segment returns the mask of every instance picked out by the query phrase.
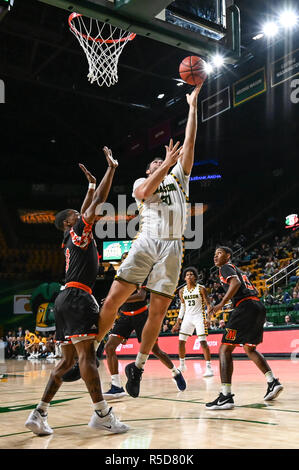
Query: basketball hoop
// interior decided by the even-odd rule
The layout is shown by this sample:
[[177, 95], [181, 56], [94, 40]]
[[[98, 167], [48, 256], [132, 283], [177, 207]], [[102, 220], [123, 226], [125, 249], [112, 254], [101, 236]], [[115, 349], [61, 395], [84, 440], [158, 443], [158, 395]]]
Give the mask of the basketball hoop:
[[76, 13], [72, 13], [69, 17], [68, 21], [71, 32], [75, 35], [84, 51], [86, 55], [89, 67], [88, 80], [92, 83], [96, 82], [100, 86], [105, 85], [109, 87], [117, 83], [118, 79], [118, 63], [120, 55], [128, 41], [134, 40], [136, 33], [130, 33], [107, 23], [102, 23], [98, 20], [93, 18], [85, 18], [80, 14]]

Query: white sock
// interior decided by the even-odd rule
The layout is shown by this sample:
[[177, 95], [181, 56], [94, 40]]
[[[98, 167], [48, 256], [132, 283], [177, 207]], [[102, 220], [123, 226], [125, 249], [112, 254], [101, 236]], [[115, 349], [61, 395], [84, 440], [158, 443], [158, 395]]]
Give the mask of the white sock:
[[272, 372], [273, 371], [269, 371], [265, 373], [265, 378], [266, 376], [267, 383], [271, 383], [275, 378]]
[[111, 379], [112, 385], [113, 385], [120, 388], [122, 387], [120, 375], [118, 374], [113, 374], [115, 375], [111, 375]]
[[221, 391], [223, 395], [226, 395], [231, 394], [231, 384], [224, 383], [224, 385], [222, 382]]
[[173, 376], [175, 376], [181, 373], [180, 372], [175, 366], [171, 369], [171, 371]]
[[40, 401], [36, 408], [38, 409], [36, 410], [40, 410], [43, 412], [40, 414], [44, 415], [47, 415], [48, 414], [48, 410], [50, 403], [45, 402], [41, 401]]
[[211, 367], [211, 361], [206, 361], [206, 365], [207, 367]]
[[93, 403], [94, 409], [97, 413], [98, 411], [99, 416], [103, 417], [107, 415], [110, 409], [105, 399], [101, 401], [96, 403]]
[[137, 355], [135, 362], [136, 367], [140, 368], [138, 369], [143, 369], [146, 362], [149, 356], [150, 355], [144, 354], [143, 354], [139, 352]]
[[185, 366], [185, 358], [180, 358], [180, 366], [183, 367]]

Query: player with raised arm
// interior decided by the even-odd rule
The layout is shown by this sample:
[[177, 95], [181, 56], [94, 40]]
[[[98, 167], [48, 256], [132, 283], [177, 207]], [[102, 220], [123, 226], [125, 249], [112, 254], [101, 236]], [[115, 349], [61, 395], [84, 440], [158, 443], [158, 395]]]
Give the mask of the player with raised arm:
[[[30, 414], [24, 425], [38, 435], [45, 435], [54, 433], [47, 421], [48, 408], [51, 401], [63, 383], [62, 376], [73, 366], [76, 356], [78, 356], [80, 371], [93, 403], [94, 411], [89, 423], [90, 427], [106, 430], [115, 433], [122, 433], [128, 430], [128, 426], [119, 421], [108, 406], [102, 395], [100, 378], [97, 369], [94, 343], [98, 330], [99, 307], [92, 294], [92, 289], [94, 285], [98, 271], [98, 253], [92, 230], [96, 215], [96, 208], [107, 199], [118, 162], [114, 160], [110, 149], [104, 147], [104, 153], [108, 163], [108, 168], [100, 184], [95, 190], [95, 181], [90, 182], [88, 191], [82, 207], [81, 215], [77, 210], [69, 209], [63, 210], [56, 215], [55, 222], [55, 227], [64, 232], [63, 247], [66, 261], [65, 276], [65, 289], [60, 292], [55, 301], [56, 340], [62, 343], [62, 358], [52, 371], [41, 400], [35, 409]], [[89, 174], [84, 165], [80, 165], [80, 167], [89, 180]]]
[[147, 288], [150, 292], [149, 314], [142, 333], [142, 339], [139, 352], [135, 362], [128, 364], [125, 369], [128, 380], [126, 386], [127, 393], [136, 398], [139, 394], [140, 384], [144, 366], [160, 332], [162, 323], [175, 291], [179, 278], [183, 252], [183, 243], [182, 238], [185, 228], [187, 216], [187, 205], [189, 190], [189, 179], [194, 160], [194, 151], [197, 129], [197, 107], [198, 95], [202, 85], [198, 85], [191, 94], [186, 95], [189, 110], [184, 142], [182, 148], [178, 142], [174, 145], [172, 139], [166, 149], [166, 155], [165, 160], [155, 158], [149, 165], [146, 171], [147, 178], [141, 178], [134, 182], [133, 191], [141, 217], [139, 236], [134, 242], [126, 259], [119, 269], [101, 310], [98, 341], [100, 341], [111, 328], [120, 307], [133, 292], [147, 279]]
[[179, 348], [180, 370], [183, 372], [186, 368], [185, 362], [186, 348], [186, 344], [188, 337], [192, 335], [195, 329], [201, 345], [206, 363], [206, 369], [202, 377], [209, 377], [214, 375], [211, 364], [211, 356], [209, 347], [206, 340], [208, 333], [207, 321], [206, 317], [205, 308], [206, 305], [209, 313], [210, 305], [205, 287], [198, 283], [198, 270], [194, 267], [186, 267], [183, 273], [183, 278], [186, 282], [186, 286], [182, 287], [179, 291], [179, 295], [181, 303], [178, 319], [172, 329], [173, 334], [179, 330]]
[[206, 404], [206, 408], [212, 410], [224, 409], [225, 410], [234, 408], [233, 394], [231, 393], [231, 389], [233, 370], [233, 362], [232, 353], [236, 346], [243, 346], [245, 352], [265, 376], [268, 386], [264, 400], [269, 401], [277, 397], [283, 388], [278, 379], [273, 374], [268, 364], [263, 355], [256, 350], [256, 346], [262, 342], [263, 336], [263, 327], [266, 316], [266, 309], [258, 297], [258, 293], [252, 285], [245, 274], [240, 271], [231, 261], [232, 255], [232, 251], [229, 247], [221, 246], [215, 250], [214, 259], [215, 266], [219, 267], [219, 276], [221, 284], [226, 292], [221, 302], [213, 307], [210, 313], [215, 315], [218, 311], [222, 309], [227, 302], [232, 301], [233, 307], [226, 325], [219, 352], [220, 371], [221, 381], [221, 391], [218, 397], [212, 402]]

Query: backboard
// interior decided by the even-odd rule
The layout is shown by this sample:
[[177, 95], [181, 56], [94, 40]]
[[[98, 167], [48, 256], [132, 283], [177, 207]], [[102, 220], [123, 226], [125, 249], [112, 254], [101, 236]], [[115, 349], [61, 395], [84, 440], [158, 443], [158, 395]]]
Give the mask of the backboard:
[[179, 0], [173, 1], [165, 0], [38, 0], [66, 10], [70, 13], [76, 12], [88, 17], [92, 17], [120, 28], [185, 50], [198, 55], [205, 59], [214, 54], [218, 53], [225, 57], [226, 63], [234, 63], [240, 58], [240, 13], [238, 7], [234, 4], [234, 0]]

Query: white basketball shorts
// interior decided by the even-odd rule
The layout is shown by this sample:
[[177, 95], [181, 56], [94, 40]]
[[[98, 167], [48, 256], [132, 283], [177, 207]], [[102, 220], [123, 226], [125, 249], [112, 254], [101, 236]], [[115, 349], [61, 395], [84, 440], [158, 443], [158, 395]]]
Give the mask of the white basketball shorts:
[[133, 243], [127, 257], [121, 265], [117, 272], [116, 279], [122, 280], [136, 285], [141, 286], [147, 278], [146, 286], [149, 291], [168, 297], [173, 298], [179, 279], [183, 254], [183, 241], [178, 239], [174, 240], [167, 240], [151, 239], [146, 236], [141, 234]]

